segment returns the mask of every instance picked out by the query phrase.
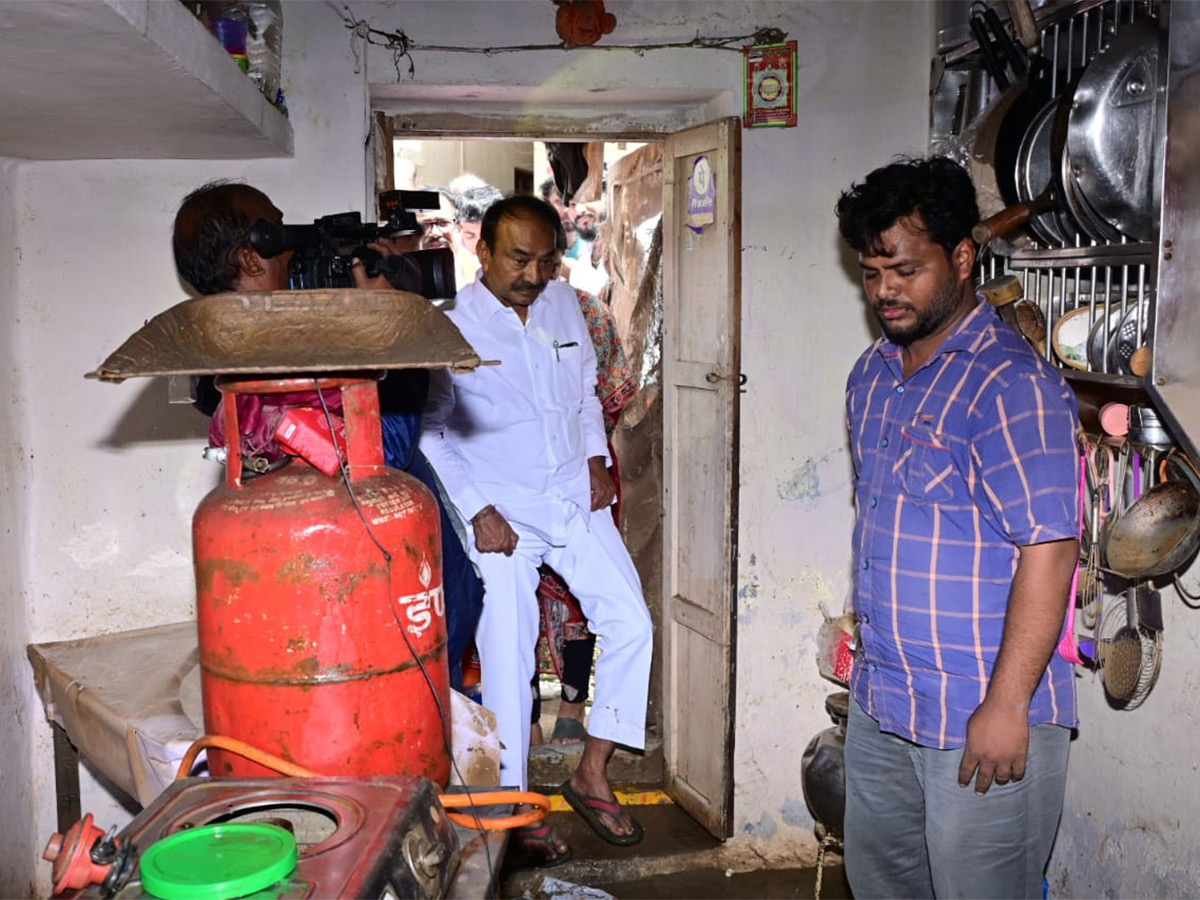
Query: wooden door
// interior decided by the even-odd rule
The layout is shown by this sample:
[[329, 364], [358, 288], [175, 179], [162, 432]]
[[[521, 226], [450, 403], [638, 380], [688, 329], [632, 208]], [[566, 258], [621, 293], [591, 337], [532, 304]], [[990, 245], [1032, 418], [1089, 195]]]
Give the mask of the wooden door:
[[[717, 837], [727, 838], [732, 832], [735, 598], [740, 372], [740, 187], [739, 120], [731, 117], [669, 136], [664, 153], [664, 331], [663, 335], [664, 495], [663, 623], [664, 787], [678, 803]], [[687, 226], [691, 183], [703, 188], [709, 176], [715, 188], [713, 221], [695, 230]]]

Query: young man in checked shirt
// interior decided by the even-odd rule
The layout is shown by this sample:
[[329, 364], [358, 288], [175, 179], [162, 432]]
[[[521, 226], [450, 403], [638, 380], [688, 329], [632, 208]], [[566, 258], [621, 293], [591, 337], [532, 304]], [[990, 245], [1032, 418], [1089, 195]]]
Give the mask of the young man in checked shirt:
[[969, 232], [980, 216], [967, 172], [949, 159], [905, 160], [876, 170], [842, 195], [837, 205], [840, 232], [859, 257], [867, 298], [884, 334], [856, 362], [847, 385], [847, 406], [856, 482], [854, 605], [860, 627], [846, 745], [845, 862], [855, 897], [1038, 897], [1062, 808], [1070, 731], [1076, 725], [1073, 671], [1054, 651], [1062, 631], [1072, 572], [1078, 558], [1076, 401], [1061, 377], [973, 291], [976, 249]]

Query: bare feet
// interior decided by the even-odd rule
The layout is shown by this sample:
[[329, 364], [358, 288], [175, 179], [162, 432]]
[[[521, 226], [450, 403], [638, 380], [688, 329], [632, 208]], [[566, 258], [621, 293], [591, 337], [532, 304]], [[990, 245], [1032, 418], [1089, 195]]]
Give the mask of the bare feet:
[[545, 740], [543, 730], [539, 722], [531, 724], [531, 737], [530, 742], [531, 746], [538, 746], [544, 744]]

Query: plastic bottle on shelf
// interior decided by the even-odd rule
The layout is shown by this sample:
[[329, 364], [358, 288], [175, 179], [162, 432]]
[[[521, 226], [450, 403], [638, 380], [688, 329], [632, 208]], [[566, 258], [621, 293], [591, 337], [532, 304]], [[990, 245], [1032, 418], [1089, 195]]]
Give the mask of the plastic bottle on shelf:
[[215, 12], [211, 17], [212, 31], [222, 46], [233, 58], [243, 72], [248, 71], [248, 60], [246, 50], [248, 27], [248, 18], [244, 3], [221, 3], [216, 7]]
[[248, 59], [248, 75], [270, 101], [276, 102], [281, 89], [281, 69], [283, 16], [281, 0], [248, 0], [238, 5], [243, 6], [247, 20], [247, 34], [245, 51]]

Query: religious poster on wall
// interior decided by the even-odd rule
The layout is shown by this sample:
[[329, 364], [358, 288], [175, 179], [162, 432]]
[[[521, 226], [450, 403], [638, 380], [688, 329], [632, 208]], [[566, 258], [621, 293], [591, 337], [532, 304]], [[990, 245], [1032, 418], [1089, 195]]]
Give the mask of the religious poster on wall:
[[793, 40], [783, 43], [747, 46], [743, 48], [745, 77], [743, 127], [795, 127], [797, 123], [797, 107], [794, 87], [797, 53], [797, 42]]

